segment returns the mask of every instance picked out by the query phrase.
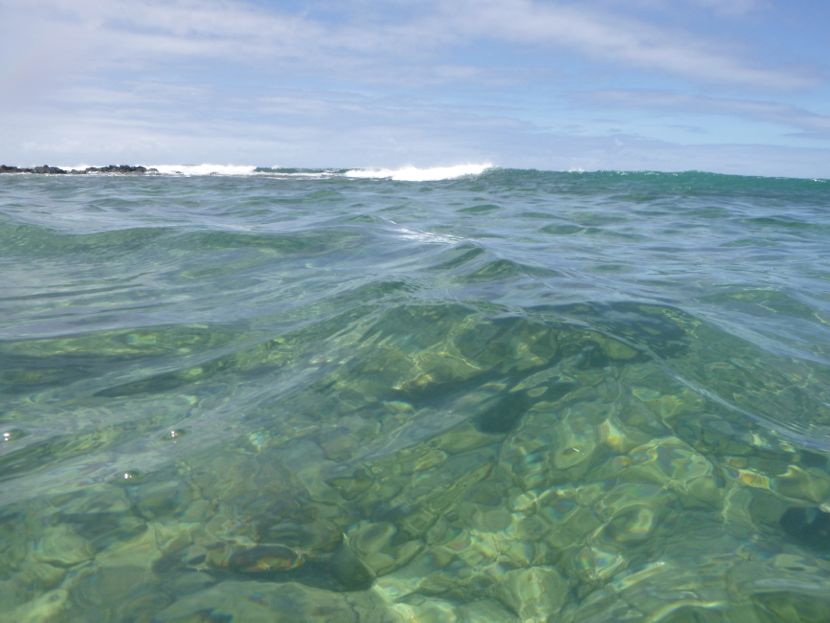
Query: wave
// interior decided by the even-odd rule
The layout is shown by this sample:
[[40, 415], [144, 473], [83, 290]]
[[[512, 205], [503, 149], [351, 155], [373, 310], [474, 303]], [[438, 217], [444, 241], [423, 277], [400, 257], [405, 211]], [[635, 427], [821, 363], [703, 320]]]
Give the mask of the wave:
[[226, 164], [173, 164], [151, 165], [147, 168], [155, 169], [159, 174], [166, 175], [198, 176], [211, 175], [247, 176], [251, 175], [276, 177], [320, 179], [341, 177], [363, 179], [389, 179], [397, 181], [438, 181], [478, 175], [493, 167], [491, 162], [431, 167], [422, 167], [408, 166], [397, 168], [305, 169]]
[[250, 165], [216, 164], [204, 163], [199, 165], [183, 164], [173, 164], [149, 165], [148, 168], [156, 169], [160, 174], [175, 175], [195, 176], [212, 175], [250, 175], [256, 173], [257, 167]]
[[[145, 173], [130, 168], [145, 167], [148, 174], [167, 176], [252, 176], [291, 179], [340, 179], [347, 178], [423, 182], [449, 180], [466, 177], [475, 177], [496, 168], [498, 177], [546, 179], [561, 181], [565, 179], [584, 179], [593, 182], [615, 180], [622, 176], [630, 180], [654, 182], [694, 184], [698, 189], [701, 185], [735, 189], [754, 188], [758, 183], [783, 185], [824, 184], [830, 182], [830, 178], [798, 178], [737, 175], [693, 170], [668, 172], [651, 170], [588, 170], [578, 167], [566, 170], [522, 169], [497, 167], [489, 162], [482, 162], [430, 167], [407, 166], [396, 168], [307, 168], [237, 164], [217, 164], [213, 163], [191, 164], [108, 165], [101, 167], [87, 164], [59, 165], [53, 173], [69, 173], [91, 175], [115, 175]], [[40, 173], [24, 166], [17, 173]], [[4, 173], [16, 173], [7, 168]]]
[[494, 167], [492, 163], [487, 162], [483, 163], [471, 163], [447, 166], [421, 168], [412, 166], [408, 166], [395, 169], [381, 168], [347, 170], [344, 175], [351, 178], [372, 179], [390, 179], [398, 181], [437, 181], [453, 179], [461, 177], [478, 175]]
[[440, 234], [432, 232], [400, 226], [393, 222], [397, 236], [401, 239], [418, 241], [427, 243], [454, 244], [461, 241], [465, 239], [460, 236], [448, 234]]

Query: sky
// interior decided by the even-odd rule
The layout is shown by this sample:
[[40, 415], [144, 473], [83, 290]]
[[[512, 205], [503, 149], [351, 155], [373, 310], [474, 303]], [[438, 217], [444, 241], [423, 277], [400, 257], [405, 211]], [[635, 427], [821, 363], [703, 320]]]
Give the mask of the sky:
[[488, 161], [498, 166], [552, 170], [698, 170], [756, 175], [830, 178], [830, 2], [823, 0], [251, 0], [0, 0], [0, 163], [23, 165], [226, 163], [289, 167], [424, 167]]

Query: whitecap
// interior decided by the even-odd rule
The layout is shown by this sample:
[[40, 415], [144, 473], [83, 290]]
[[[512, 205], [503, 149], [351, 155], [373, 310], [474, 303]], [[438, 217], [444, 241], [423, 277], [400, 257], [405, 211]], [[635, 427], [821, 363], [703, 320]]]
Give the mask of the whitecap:
[[197, 165], [183, 164], [161, 165], [150, 165], [147, 167], [155, 169], [162, 174], [192, 176], [209, 175], [250, 175], [255, 172], [256, 166], [249, 165], [217, 164], [204, 163]]
[[66, 165], [60, 164], [55, 166], [65, 171], [83, 171], [95, 165], [86, 164]]
[[437, 181], [453, 179], [461, 177], [478, 175], [493, 167], [492, 163], [471, 163], [439, 167], [429, 167], [423, 168], [408, 166], [395, 169], [383, 168], [361, 169], [354, 169], [346, 171], [344, 175], [351, 178], [374, 179], [390, 179], [398, 181]]
[[295, 172], [273, 171], [263, 171], [257, 173], [259, 174], [274, 177], [288, 179], [325, 179], [337, 177], [336, 173], [329, 170], [324, 170], [322, 171], [303, 171]]

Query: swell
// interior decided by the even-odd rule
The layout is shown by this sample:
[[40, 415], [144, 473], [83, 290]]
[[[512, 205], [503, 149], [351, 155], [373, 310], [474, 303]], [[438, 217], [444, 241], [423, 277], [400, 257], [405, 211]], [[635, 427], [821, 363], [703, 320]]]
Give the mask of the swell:
[[[301, 439], [324, 440], [343, 418], [376, 431], [357, 454], [337, 454], [338, 471], [395, 452], [457, 426], [470, 425], [486, 434], [508, 436], [535, 405], [577, 402], [586, 374], [647, 374], [661, 378], [660, 383], [686, 392], [698, 415], [664, 420], [671, 432], [702, 451], [715, 452], [734, 437], [747, 438], [752, 431], [779, 434], [797, 446], [830, 452], [830, 398], [828, 370], [791, 358], [774, 358], [754, 345], [674, 307], [634, 301], [538, 306], [519, 311], [493, 304], [422, 300], [419, 289], [405, 282], [376, 282], [322, 299], [312, 318], [281, 328], [271, 320], [260, 318], [262, 327], [184, 324], [92, 333], [81, 336], [0, 343], [4, 365], [0, 381], [20, 442], [0, 459], [4, 479], [26, 479], [41, 472], [53, 474], [42, 486], [52, 489], [118, 477], [123, 471], [146, 471], [232, 436], [263, 435], [295, 444]], [[174, 449], [165, 439], [171, 429], [183, 432]], [[77, 423], [54, 429], [54, 420]], [[46, 415], [36, 405], [54, 405]], [[31, 485], [24, 495], [35, 495], [39, 490]]]
[[143, 248], [170, 232], [168, 227], [140, 227], [88, 234], [73, 234], [57, 231], [45, 225], [18, 222], [8, 219], [0, 218], [0, 244], [3, 248], [4, 256], [8, 254], [15, 258], [26, 259], [34, 257], [64, 257], [68, 254], [102, 254], [107, 257]]
[[58, 232], [34, 224], [0, 223], [0, 243], [4, 243], [5, 287], [0, 296], [0, 308], [6, 312], [0, 322], [0, 335], [38, 337], [172, 323], [185, 316], [195, 322], [228, 323], [309, 304], [339, 284], [331, 280], [332, 270], [317, 271], [313, 263], [324, 257], [335, 266], [352, 266], [360, 261], [360, 251], [366, 245], [366, 234], [360, 227], [348, 225], [300, 229], [295, 231], [263, 233], [209, 229], [195, 230], [182, 227], [132, 228], [86, 234]]
[[[719, 277], [718, 252], [735, 242], [739, 224], [776, 231], [777, 216], [746, 217], [740, 200], [715, 206], [731, 184], [743, 198], [760, 195], [775, 215], [788, 192], [805, 192], [807, 181], [736, 179], [708, 174], [554, 173], [494, 169], [475, 177], [410, 186], [386, 199], [394, 180], [353, 180], [359, 192], [297, 186], [269, 199], [267, 178], [242, 191], [233, 180], [210, 180], [211, 188], [239, 192], [247, 212], [241, 217], [221, 198], [181, 207], [192, 218], [185, 225], [166, 215], [166, 225], [121, 226], [87, 233], [6, 219], [0, 221], [8, 286], [3, 294], [3, 392], [10, 414], [4, 421], [24, 435], [3, 466], [10, 479], [77, 462], [58, 479], [111, 477], [119, 469], [147, 469], [172, 457], [163, 436], [171, 427], [188, 431], [176, 444], [176, 453], [219, 441], [225, 435], [322, 438], [354, 417], [373, 439], [359, 456], [337, 456], [348, 466], [401, 449], [455, 425], [470, 424], [490, 435], [508, 435], [535, 403], [577, 400], [580, 374], [612, 370], [624, 376], [645, 367], [671, 387], [684, 388], [698, 401], [698, 416], [668, 423], [674, 434], [709, 451], [723, 441], [700, 423], [716, 420], [739, 436], [754, 428], [778, 431], [797, 446], [827, 447], [823, 426], [830, 426], [827, 357], [814, 338], [823, 334], [821, 300], [751, 283], [696, 286], [700, 274]], [[710, 220], [710, 258], [691, 260], [701, 254], [688, 229], [680, 237], [670, 229], [686, 208]], [[462, 222], [444, 220], [446, 206], [457, 200]], [[640, 221], [649, 223], [648, 245], [631, 235]], [[772, 312], [775, 319], [741, 328], [742, 319]], [[787, 225], [784, 230], [815, 235], [814, 228]], [[390, 223], [388, 206], [410, 218]], [[689, 205], [674, 202], [683, 196], [697, 198]], [[477, 222], [491, 212], [499, 222]], [[517, 215], [510, 229], [500, 225]]]
[[155, 246], [188, 250], [234, 248], [267, 248], [287, 254], [309, 252], [323, 252], [334, 247], [358, 243], [361, 235], [359, 229], [346, 227], [336, 228], [316, 227], [302, 231], [258, 233], [254, 231], [234, 231], [220, 227], [195, 231], [191, 228], [173, 226], [120, 228], [92, 233], [60, 232], [44, 225], [16, 222], [9, 219], [0, 219], [0, 243], [6, 253], [25, 257], [61, 257], [67, 254], [87, 255], [91, 261], [100, 261], [102, 254], [105, 258], [118, 253], [128, 253], [138, 250], [151, 250]]

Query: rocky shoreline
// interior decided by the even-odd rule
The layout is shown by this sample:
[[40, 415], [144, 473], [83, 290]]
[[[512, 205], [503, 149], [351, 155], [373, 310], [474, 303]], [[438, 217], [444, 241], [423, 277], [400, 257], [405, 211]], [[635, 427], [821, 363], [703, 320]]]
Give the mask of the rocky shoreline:
[[55, 174], [62, 174], [79, 175], [100, 173], [107, 174], [135, 174], [158, 173], [158, 170], [154, 168], [149, 168], [139, 165], [108, 165], [101, 167], [87, 167], [83, 169], [73, 169], [67, 170], [57, 167], [45, 164], [41, 166], [31, 167], [21, 167], [4, 165], [0, 165], [0, 174], [5, 173]]

